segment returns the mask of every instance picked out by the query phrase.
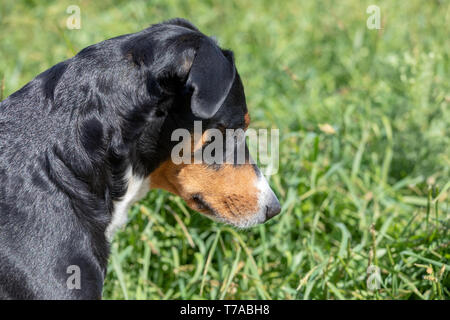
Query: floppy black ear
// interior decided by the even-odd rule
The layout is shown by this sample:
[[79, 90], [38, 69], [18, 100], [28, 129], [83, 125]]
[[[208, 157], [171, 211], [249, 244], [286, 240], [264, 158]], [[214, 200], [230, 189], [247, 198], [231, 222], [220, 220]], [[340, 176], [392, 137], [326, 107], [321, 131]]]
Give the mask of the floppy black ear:
[[191, 101], [191, 108], [194, 115], [204, 119], [211, 118], [218, 110], [224, 101], [229, 92], [235, 77], [235, 68], [233, 62], [226, 58], [220, 49], [210, 40], [204, 39], [197, 51], [190, 70], [186, 84], [188, 88], [193, 90]]

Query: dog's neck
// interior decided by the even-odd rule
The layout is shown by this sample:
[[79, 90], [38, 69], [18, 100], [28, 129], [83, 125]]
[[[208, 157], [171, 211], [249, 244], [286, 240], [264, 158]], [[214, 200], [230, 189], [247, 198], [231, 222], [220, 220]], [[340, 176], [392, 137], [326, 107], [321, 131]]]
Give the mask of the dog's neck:
[[107, 227], [105, 233], [107, 240], [111, 242], [117, 230], [127, 223], [127, 219], [128, 211], [133, 203], [139, 200], [144, 197], [149, 190], [150, 186], [150, 178], [144, 178], [134, 175], [131, 168], [129, 168], [126, 173], [125, 180], [127, 181], [127, 185], [126, 192], [121, 199], [113, 202], [114, 208], [112, 212], [112, 217], [111, 221]]

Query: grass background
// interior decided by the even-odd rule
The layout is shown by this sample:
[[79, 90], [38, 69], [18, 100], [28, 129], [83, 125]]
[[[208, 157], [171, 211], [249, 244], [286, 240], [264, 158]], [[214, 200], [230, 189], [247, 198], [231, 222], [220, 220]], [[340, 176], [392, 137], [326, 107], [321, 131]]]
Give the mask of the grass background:
[[[180, 199], [162, 191], [153, 191], [130, 211], [130, 224], [115, 236], [104, 292], [105, 299], [450, 299], [449, 205], [450, 123], [450, 44], [450, 1], [234, 1], [76, 1], [3, 0], [0, 4], [0, 75], [3, 98], [17, 90], [39, 73], [74, 54], [86, 46], [117, 35], [139, 31], [153, 23], [176, 16], [188, 18], [207, 34], [217, 36], [222, 46], [234, 50], [238, 67], [245, 86], [253, 128], [280, 128], [280, 171], [269, 179], [282, 203], [282, 214], [264, 225], [243, 232], [212, 222], [187, 208]], [[381, 10], [382, 30], [370, 30], [366, 28], [367, 5], [377, 4]], [[366, 284], [367, 267], [375, 263], [381, 270], [382, 284], [379, 290], [369, 291]], [[77, 4], [81, 9], [81, 30], [68, 30], [66, 7]]]

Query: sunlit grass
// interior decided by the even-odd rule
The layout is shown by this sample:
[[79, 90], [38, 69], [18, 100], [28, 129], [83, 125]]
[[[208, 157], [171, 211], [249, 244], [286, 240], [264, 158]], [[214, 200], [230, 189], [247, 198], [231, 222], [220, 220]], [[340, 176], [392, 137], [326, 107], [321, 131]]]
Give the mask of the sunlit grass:
[[[0, 80], [4, 78], [3, 97], [12, 93], [48, 67], [71, 56], [87, 45], [118, 35], [138, 31], [153, 23], [176, 16], [188, 18], [207, 34], [217, 36], [221, 45], [234, 51], [239, 71], [244, 82], [254, 128], [280, 128], [280, 171], [269, 179], [282, 203], [282, 214], [264, 225], [245, 231], [214, 223], [187, 208], [180, 199], [161, 191], [153, 191], [130, 211], [130, 224], [115, 237], [104, 293], [106, 299], [446, 299], [450, 296], [449, 204], [450, 100], [448, 29], [450, 22], [449, 2], [444, 1], [380, 1], [382, 30], [367, 30], [366, 25], [368, 1], [226, 1], [215, 4], [210, 1], [49, 1], [45, 3], [30, 1], [1, 1], [0, 7]], [[82, 14], [82, 30], [65, 29], [66, 7], [79, 4]], [[371, 263], [380, 267], [382, 282], [380, 290], [370, 291], [367, 286], [367, 268]]]

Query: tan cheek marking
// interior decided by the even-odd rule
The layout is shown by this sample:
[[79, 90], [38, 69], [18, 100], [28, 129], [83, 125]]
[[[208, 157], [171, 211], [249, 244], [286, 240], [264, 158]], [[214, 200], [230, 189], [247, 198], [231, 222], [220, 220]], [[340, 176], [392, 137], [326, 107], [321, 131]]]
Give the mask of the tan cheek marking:
[[179, 177], [180, 185], [182, 185], [184, 191], [188, 194], [200, 193], [205, 202], [206, 202], [219, 214], [228, 218], [233, 218], [233, 216], [243, 216], [251, 214], [258, 210], [258, 190], [256, 187], [256, 181], [257, 177], [251, 164], [246, 164], [241, 166], [236, 167], [232, 165], [224, 165], [218, 170], [210, 169], [203, 165], [191, 165], [183, 167], [180, 172]]
[[192, 147], [193, 152], [194, 152], [202, 148], [202, 147], [209, 138], [209, 136], [208, 131], [205, 131], [199, 139], [192, 141], [193, 149]]
[[223, 218], [231, 220], [241, 218], [254, 213], [258, 211], [258, 197], [259, 191], [256, 186], [256, 181], [257, 177], [252, 165], [246, 164], [236, 167], [229, 164], [223, 165], [218, 171], [201, 164], [175, 165], [169, 160], [159, 166], [150, 176], [151, 188], [160, 188], [182, 197], [192, 209], [208, 214], [208, 210], [202, 210], [192, 198], [193, 195], [197, 194], [201, 195], [202, 199], [218, 214]]
[[157, 169], [150, 174], [150, 179], [151, 189], [155, 189], [157, 188], [166, 190], [174, 194], [179, 195], [178, 190], [178, 185], [175, 173], [177, 172], [177, 166], [169, 160], [160, 165]]
[[244, 117], [245, 127], [244, 131], [245, 130], [246, 130], [250, 124], [250, 117], [248, 112], [247, 112]]

